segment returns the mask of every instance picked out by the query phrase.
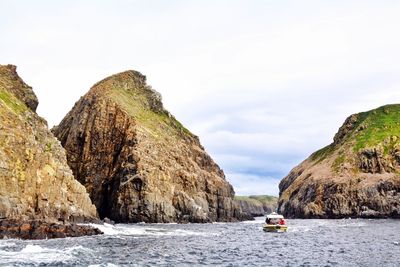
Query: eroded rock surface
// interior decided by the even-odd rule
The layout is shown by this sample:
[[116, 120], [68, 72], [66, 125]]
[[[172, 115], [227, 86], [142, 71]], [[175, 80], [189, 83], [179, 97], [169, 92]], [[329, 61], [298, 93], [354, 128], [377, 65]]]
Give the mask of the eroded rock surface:
[[76, 177], [87, 189], [102, 218], [106, 217], [118, 222], [192, 222], [233, 221], [243, 218], [239, 206], [233, 201], [234, 191], [232, 187], [225, 179], [224, 173], [204, 150], [197, 137], [192, 134], [164, 109], [161, 100], [161, 96], [147, 85], [145, 76], [135, 71], [127, 71], [109, 77], [94, 85], [86, 95], [79, 100], [59, 125], [53, 129], [53, 133], [57, 136], [66, 150], [68, 162]]
[[16, 67], [11, 65], [0, 65], [0, 219], [14, 219], [23, 221], [32, 220], [38, 220], [48, 222], [80, 222], [97, 220], [97, 213], [84, 186], [74, 179], [72, 172], [67, 164], [65, 152], [60, 143], [47, 128], [47, 123], [34, 112], [38, 104], [37, 99], [31, 88], [23, 82], [16, 72]]
[[316, 152], [294, 169], [280, 183], [279, 211], [288, 217], [307, 218], [340, 218], [344, 217], [393, 218], [400, 218], [400, 138], [400, 105], [389, 105], [370, 111], [352, 115], [345, 122], [336, 135], [332, 144]]
[[101, 231], [96, 228], [85, 225], [69, 224], [63, 224], [45, 221], [35, 220], [26, 221], [14, 220], [0, 220], [0, 239], [7, 238], [32, 239], [42, 239], [59, 238], [72, 237], [87, 236], [103, 234]]

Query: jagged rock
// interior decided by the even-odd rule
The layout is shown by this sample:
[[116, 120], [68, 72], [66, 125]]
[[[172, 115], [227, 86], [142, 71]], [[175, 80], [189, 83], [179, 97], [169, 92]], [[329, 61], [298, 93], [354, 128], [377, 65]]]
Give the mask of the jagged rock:
[[12, 65], [0, 66], [0, 77], [4, 77], [0, 79], [0, 86], [3, 88], [7, 88], [7, 91], [11, 93], [15, 96], [34, 112], [35, 112], [38, 105], [38, 100], [36, 96], [31, 87], [26, 84], [18, 75], [16, 71], [16, 66]]
[[76, 177], [87, 189], [102, 218], [106, 217], [117, 222], [194, 222], [231, 221], [243, 218], [240, 209], [233, 200], [234, 192], [232, 187], [225, 179], [224, 173], [204, 150], [198, 139], [185, 128], [168, 112], [163, 107], [160, 95], [147, 85], [145, 76], [135, 71], [127, 71], [109, 77], [94, 85], [86, 95], [79, 100], [58, 126], [53, 129], [53, 133], [57, 136], [66, 150], [68, 162]]
[[67, 164], [65, 153], [59, 142], [48, 129], [45, 121], [34, 112], [38, 103], [31, 87], [27, 86], [17, 74], [15, 66], [10, 65], [4, 66], [0, 64], [0, 218], [5, 219], [30, 220], [37, 220], [49, 222], [77, 222], [98, 220], [96, 210], [92, 204], [86, 190], [79, 182], [75, 180], [70, 169]]
[[40, 239], [59, 238], [72, 237], [87, 236], [103, 234], [104, 233], [96, 228], [84, 225], [68, 224], [52, 223], [44, 221], [36, 220], [29, 221], [11, 220], [0, 220], [0, 239], [7, 238], [34, 239]]
[[349, 117], [336, 135], [332, 144], [316, 152], [294, 169], [280, 183], [279, 211], [288, 217], [307, 218], [331, 218], [354, 217], [384, 218], [389, 217], [400, 218], [400, 166], [399, 162], [400, 110], [400, 105], [389, 105], [371, 111], [353, 115]]

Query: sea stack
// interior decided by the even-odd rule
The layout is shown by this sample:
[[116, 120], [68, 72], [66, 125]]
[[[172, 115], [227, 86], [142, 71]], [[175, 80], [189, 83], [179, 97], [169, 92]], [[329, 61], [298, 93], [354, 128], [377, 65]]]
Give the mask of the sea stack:
[[[65, 152], [60, 143], [48, 129], [46, 121], [35, 113], [38, 101], [32, 89], [18, 76], [15, 65], [0, 65], [0, 237], [39, 238], [74, 236], [80, 235], [79, 231], [83, 231], [83, 228], [66, 226], [63, 224], [71, 222], [98, 221], [97, 212], [89, 197], [84, 186], [74, 179], [72, 172], [67, 164]], [[64, 226], [57, 225], [61, 221]]]
[[223, 172], [205, 151], [199, 141], [198, 137], [194, 135], [165, 110], [161, 101], [161, 95], [146, 84], [146, 77], [137, 71], [126, 71], [106, 78], [94, 85], [87, 94], [80, 99], [53, 132], [66, 150], [68, 163], [77, 179], [86, 187], [93, 202], [96, 206], [101, 218], [108, 218], [118, 222], [198, 222], [231, 221], [241, 219], [240, 207], [233, 201], [234, 191], [232, 187], [226, 180]]
[[377, 109], [352, 115], [348, 118], [335, 136], [332, 144], [316, 152], [294, 169], [280, 183], [279, 211], [289, 218], [332, 218], [355, 217], [378, 218], [400, 218], [400, 105], [387, 105]]

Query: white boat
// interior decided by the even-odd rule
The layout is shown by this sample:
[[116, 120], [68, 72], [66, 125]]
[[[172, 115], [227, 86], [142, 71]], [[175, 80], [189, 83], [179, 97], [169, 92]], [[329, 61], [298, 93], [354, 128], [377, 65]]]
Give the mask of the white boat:
[[266, 216], [266, 222], [267, 223], [263, 224], [263, 230], [267, 232], [286, 232], [288, 228], [285, 221], [284, 217], [282, 215], [278, 214], [275, 212], [274, 212]]

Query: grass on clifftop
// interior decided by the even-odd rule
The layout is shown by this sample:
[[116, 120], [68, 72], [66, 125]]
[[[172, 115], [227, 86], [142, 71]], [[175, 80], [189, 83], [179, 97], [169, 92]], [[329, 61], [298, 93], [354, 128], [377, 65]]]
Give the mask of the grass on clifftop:
[[20, 114], [24, 112], [28, 109], [26, 105], [17, 99], [13, 94], [6, 91], [2, 89], [0, 89], [0, 100], [9, 108], [16, 114]]
[[360, 149], [368, 147], [372, 147], [382, 143], [386, 139], [393, 136], [400, 137], [400, 105], [387, 105], [371, 111], [360, 113], [360, 123], [362, 123], [364, 129], [358, 132], [355, 136], [356, 143], [354, 149], [355, 151], [359, 151]]
[[148, 104], [148, 100], [145, 94], [141, 92], [137, 92], [134, 90], [128, 90], [124, 89], [114, 88], [111, 95], [112, 99], [122, 106], [129, 114], [140, 122], [152, 133], [154, 137], [158, 138], [166, 135], [170, 136], [172, 134], [184, 134], [192, 137], [192, 133], [179, 122], [173, 116], [169, 116], [167, 112], [156, 112], [152, 110]]
[[314, 160], [319, 160], [316, 162], [319, 162], [323, 160], [334, 151], [334, 147], [333, 144], [331, 144], [315, 152], [311, 155], [311, 159]]
[[[395, 140], [400, 138], [400, 104], [396, 104], [392, 105], [386, 105], [370, 111], [358, 113], [358, 118], [353, 130], [346, 134], [345, 141], [354, 143], [353, 150], [356, 154], [362, 149], [370, 147], [374, 147], [378, 145], [382, 145], [385, 153], [388, 153], [394, 144], [392, 141], [388, 142], [386, 141], [395, 136]], [[331, 144], [315, 152], [311, 155], [311, 159], [317, 163], [322, 161], [334, 152], [338, 148], [333, 144]], [[340, 164], [344, 162], [344, 155], [336, 159], [335, 164], [339, 166]]]

